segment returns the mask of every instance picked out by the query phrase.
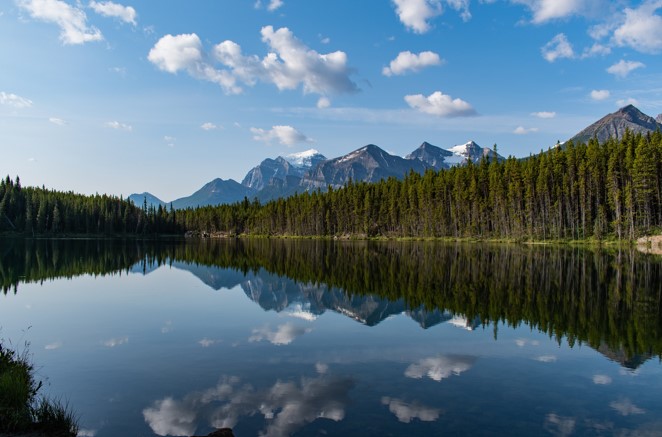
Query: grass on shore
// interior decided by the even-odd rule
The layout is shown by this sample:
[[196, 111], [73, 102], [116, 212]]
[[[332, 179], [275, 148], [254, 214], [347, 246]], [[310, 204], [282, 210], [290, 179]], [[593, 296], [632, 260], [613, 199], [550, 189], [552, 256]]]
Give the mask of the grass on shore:
[[47, 398], [38, 393], [43, 384], [34, 377], [35, 370], [27, 352], [19, 353], [13, 349], [7, 348], [0, 341], [0, 432], [39, 432], [49, 436], [76, 436], [78, 431], [77, 419], [67, 405], [60, 401]]

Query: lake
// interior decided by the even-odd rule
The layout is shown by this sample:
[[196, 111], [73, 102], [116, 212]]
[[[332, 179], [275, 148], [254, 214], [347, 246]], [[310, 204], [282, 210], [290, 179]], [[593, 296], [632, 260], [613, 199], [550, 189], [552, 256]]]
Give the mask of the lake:
[[0, 337], [22, 350], [27, 342], [47, 394], [67, 401], [80, 417], [81, 436], [184, 436], [209, 433], [217, 427], [232, 427], [236, 436], [407, 435], [662, 435], [662, 258], [627, 249], [600, 250], [566, 247], [418, 242], [366, 242], [299, 240], [140, 241], [130, 240], [40, 240], [0, 239]]

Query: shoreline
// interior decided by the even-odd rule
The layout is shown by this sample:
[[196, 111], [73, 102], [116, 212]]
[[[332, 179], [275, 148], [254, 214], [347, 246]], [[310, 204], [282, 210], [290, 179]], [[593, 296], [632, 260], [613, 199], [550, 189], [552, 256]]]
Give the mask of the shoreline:
[[594, 248], [599, 247], [616, 248], [635, 247], [645, 253], [662, 255], [662, 235], [658, 234], [643, 236], [633, 240], [627, 239], [618, 240], [613, 236], [599, 240], [594, 238], [580, 239], [543, 239], [469, 236], [465, 237], [411, 237], [389, 236], [375, 236], [369, 237], [363, 234], [349, 235], [291, 235], [233, 234], [222, 232], [189, 231], [185, 234], [164, 234], [146, 235], [116, 234], [110, 235], [102, 234], [26, 235], [22, 233], [4, 232], [0, 234], [0, 238], [32, 240], [93, 240], [116, 241], [176, 241], [209, 240], [246, 239], [266, 240], [270, 239], [281, 240], [359, 241], [378, 242], [417, 242], [440, 243], [495, 244], [541, 246], [568, 246]]

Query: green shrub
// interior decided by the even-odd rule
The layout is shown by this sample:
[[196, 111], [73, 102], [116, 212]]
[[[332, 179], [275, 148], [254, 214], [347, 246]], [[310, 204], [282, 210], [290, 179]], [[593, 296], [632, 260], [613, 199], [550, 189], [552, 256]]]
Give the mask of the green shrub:
[[34, 376], [34, 367], [30, 361], [26, 350], [23, 354], [18, 354], [15, 350], [6, 348], [0, 342], [0, 432], [19, 432], [35, 430], [44, 431], [47, 435], [60, 436], [76, 436], [78, 429], [77, 419], [66, 404], [37, 395], [43, 383], [37, 382]]

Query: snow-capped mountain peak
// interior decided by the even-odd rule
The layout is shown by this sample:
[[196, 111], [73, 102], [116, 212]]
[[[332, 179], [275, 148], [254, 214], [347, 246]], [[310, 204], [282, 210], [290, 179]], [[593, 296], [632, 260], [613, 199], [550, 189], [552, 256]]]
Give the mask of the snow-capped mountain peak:
[[464, 144], [452, 146], [449, 150], [455, 154], [458, 155], [462, 156], [466, 158], [470, 155], [471, 151], [477, 147], [480, 147], [472, 140], [470, 140], [470, 141]]
[[289, 154], [283, 158], [292, 165], [299, 167], [311, 167], [313, 163], [321, 161], [327, 159], [315, 149], [311, 149], [301, 152]]

